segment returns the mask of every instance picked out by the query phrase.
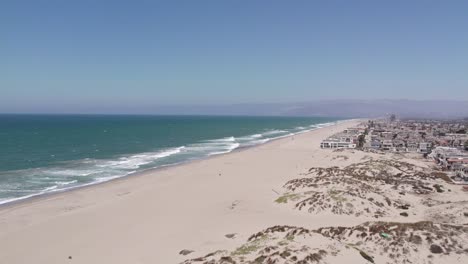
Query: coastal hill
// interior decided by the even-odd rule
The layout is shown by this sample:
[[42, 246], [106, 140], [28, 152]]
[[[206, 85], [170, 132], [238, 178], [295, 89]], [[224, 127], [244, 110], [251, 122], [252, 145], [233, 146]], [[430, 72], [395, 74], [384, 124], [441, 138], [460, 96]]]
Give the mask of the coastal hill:
[[[178, 105], [151, 103], [110, 105], [102, 104], [84, 107], [70, 106], [65, 114], [138, 114], [161, 115], [243, 115], [266, 116], [310, 116], [356, 118], [372, 118], [385, 116], [391, 113], [403, 118], [417, 118], [450, 119], [468, 118], [468, 101], [444, 100], [407, 100], [387, 99], [365, 100], [352, 100], [338, 99], [336, 100], [322, 100], [303, 102], [275, 103], [251, 103], [229, 104], [210, 104], [200, 105], [194, 104]], [[20, 110], [16, 109], [11, 110], [3, 109], [0, 105], [0, 112], [7, 113], [56, 113], [59, 109], [52, 106], [46, 106]]]
[[334, 116], [354, 118], [361, 117], [378, 117], [394, 113], [401, 117], [414, 118], [464, 118], [468, 117], [468, 101], [432, 100], [406, 100], [380, 99], [378, 100], [325, 100], [305, 102], [289, 103], [265, 103], [261, 104], [253, 103], [222, 105], [187, 105], [183, 106], [179, 105], [161, 105], [149, 106], [138, 109], [126, 109], [126, 110], [137, 113], [172, 114], [233, 115], [264, 115], [268, 116], [272, 115], [281, 116]]

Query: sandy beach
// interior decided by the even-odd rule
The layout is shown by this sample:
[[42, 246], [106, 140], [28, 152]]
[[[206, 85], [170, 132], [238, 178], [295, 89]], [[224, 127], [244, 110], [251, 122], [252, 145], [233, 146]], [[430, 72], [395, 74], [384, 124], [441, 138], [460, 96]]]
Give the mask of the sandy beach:
[[[352, 227], [371, 221], [397, 221], [402, 223], [438, 219], [437, 212], [423, 209], [418, 205], [429, 198], [409, 194], [401, 196], [401, 190], [395, 193], [384, 184], [378, 185], [379, 191], [373, 190], [377, 183], [370, 183], [368, 187], [359, 187], [363, 192], [356, 196], [351, 192], [343, 193], [352, 208], [327, 206], [327, 200], [323, 200], [321, 211], [315, 211], [320, 206], [305, 202], [299, 207], [288, 200], [300, 201], [308, 195], [320, 195], [320, 190], [333, 194], [337, 191], [329, 187], [312, 191], [292, 180], [303, 177], [308, 173], [316, 173], [311, 167], [328, 167], [337, 166], [352, 173], [359, 169], [354, 164], [358, 163], [368, 167], [371, 160], [396, 160], [399, 165], [385, 163], [384, 166], [408, 166], [407, 170], [419, 171], [430, 166], [427, 162], [414, 160], [404, 157], [388, 159], [379, 154], [354, 151], [350, 153], [319, 149], [320, 142], [329, 135], [357, 124], [357, 119], [332, 126], [277, 140], [263, 145], [178, 166], [162, 169], [93, 186], [25, 201], [0, 208], [0, 263], [180, 263], [188, 259], [201, 257], [218, 250], [233, 251], [240, 248], [258, 232], [274, 226], [292, 226], [312, 230], [327, 227]], [[304, 242], [312, 248], [325, 247], [329, 253], [336, 251], [333, 263], [367, 263], [360, 252], [343, 246], [343, 241], [322, 230]], [[434, 201], [452, 199], [463, 204], [466, 194], [453, 188], [450, 193], [446, 192], [442, 198], [431, 197]], [[401, 216], [399, 206], [409, 206], [404, 203], [412, 204], [409, 216]], [[459, 254], [445, 258], [454, 263], [464, 263]], [[214, 254], [202, 260], [186, 261], [188, 263], [225, 263], [208, 261]], [[453, 224], [461, 224], [467, 221], [460, 217], [452, 220]], [[384, 210], [379, 201], [395, 205]], [[375, 256], [384, 260], [388, 260], [388, 255]], [[421, 261], [420, 263], [438, 263], [437, 258], [430, 262]], [[311, 189], [322, 183], [317, 179]], [[423, 251], [419, 257], [426, 258], [428, 254]], [[342, 181], [340, 186], [346, 186], [350, 182]], [[281, 228], [276, 234], [290, 230]], [[279, 238], [271, 236], [271, 242]], [[187, 255], [179, 254], [183, 249]], [[443, 185], [443, 180], [435, 179]], [[245, 254], [248, 259], [250, 251]]]

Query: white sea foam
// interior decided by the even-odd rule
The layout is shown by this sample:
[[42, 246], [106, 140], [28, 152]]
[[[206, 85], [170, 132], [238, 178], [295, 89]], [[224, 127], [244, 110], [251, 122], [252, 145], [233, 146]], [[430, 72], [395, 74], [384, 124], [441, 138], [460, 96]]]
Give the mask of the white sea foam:
[[250, 135], [236, 138], [236, 141], [249, 141], [263, 137], [263, 135], [261, 134], [252, 134], [254, 135]]
[[[72, 184], [78, 181], [71, 181], [66, 183], [64, 182], [60, 183], [56, 181], [56, 185], [51, 186], [38, 191], [34, 191], [35, 193], [19, 197], [12, 198], [8, 198], [0, 199], [0, 205], [3, 204], [9, 203], [26, 199], [38, 196], [52, 193], [65, 191], [75, 189], [79, 187], [83, 187], [100, 183], [123, 177], [136, 172], [137, 171], [128, 171], [128, 172], [118, 175], [111, 176], [107, 177], [100, 177], [96, 178], [91, 182], [83, 184], [66, 187], [62, 188], [58, 188], [62, 183], [62, 186]], [[31, 190], [28, 191], [31, 192]]]
[[229, 137], [221, 138], [219, 139], [207, 140], [207, 142], [214, 142], [218, 143], [229, 142], [233, 142], [235, 141], [235, 137], [231, 136]]
[[325, 127], [330, 126], [336, 123], [337, 122], [328, 122], [326, 123], [322, 123], [316, 124], [316, 127], [321, 128]]
[[252, 140], [252, 145], [256, 145], [263, 144], [271, 140], [270, 138], [264, 138], [266, 139], [261, 139], [253, 141]]
[[119, 178], [121, 178], [136, 172], [137, 171], [129, 171], [121, 174], [117, 174], [112, 176], [98, 177], [94, 180], [93, 184], [100, 183], [108, 181]]
[[[63, 168], [43, 169], [39, 168], [19, 171], [14, 172], [17, 174], [33, 176], [26, 180], [33, 186], [37, 184], [43, 183], [43, 180], [56, 178], [61, 176], [65, 178], [95, 175], [98, 176], [89, 180], [92, 181], [79, 185], [77, 180], [55, 180], [52, 185], [40, 190], [28, 190], [28, 192], [35, 192], [31, 194], [13, 198], [6, 198], [0, 199], [0, 204], [4, 204], [54, 192], [70, 190], [79, 187], [91, 185], [126, 176], [136, 171], [141, 165], [149, 163], [156, 160], [174, 155], [183, 151], [185, 147], [178, 147], [157, 152], [143, 153], [121, 158], [117, 160], [106, 160], [86, 159], [79, 161], [69, 162], [75, 168]], [[85, 166], [85, 168], [79, 168], [79, 166]], [[3, 188], [3, 191], [8, 191], [7, 189]]]
[[59, 186], [63, 186], [72, 184], [77, 183], [77, 180], [74, 180], [70, 181], [59, 181], [53, 182]]
[[283, 130], [269, 130], [271, 131], [267, 131], [261, 134], [264, 136], [266, 136], [273, 135], [282, 133], [286, 133], [289, 131]]
[[221, 154], [223, 154], [231, 152], [235, 149], [239, 147], [241, 145], [238, 143], [234, 143], [230, 145], [225, 149], [220, 151], [217, 151], [208, 153], [208, 156], [216, 155]]
[[247, 137], [251, 138], [261, 138], [262, 136], [262, 134], [254, 134]]
[[59, 185], [54, 185], [49, 187], [48, 187], [43, 190], [43, 192], [49, 192], [53, 190], [56, 190], [58, 186]]
[[33, 197], [44, 194], [39, 192], [40, 193], [37, 193], [29, 195], [19, 197], [15, 198], [10, 198], [0, 199], [0, 205], [3, 204], [4, 204], [25, 199]]
[[103, 163], [96, 165], [99, 167], [111, 167], [121, 169], [137, 169], [141, 166], [151, 163], [159, 159], [168, 157], [176, 154], [181, 152], [186, 147], [182, 146], [183, 147], [174, 148], [161, 151], [157, 152], [151, 152], [138, 154], [126, 157], [119, 158], [118, 160], [114, 160], [102, 162]]
[[45, 170], [41, 173], [46, 174], [48, 174], [56, 176], [88, 176], [92, 174], [96, 173], [96, 170], [92, 170], [74, 169], [53, 169], [49, 170]]
[[273, 140], [287, 137], [292, 136], [298, 133], [289, 133], [287, 134], [278, 136], [270, 138], [269, 139], [269, 140]]
[[[190, 145], [153, 152], [148, 152], [131, 155], [114, 159], [101, 160], [88, 158], [81, 160], [66, 162], [62, 162], [60, 166], [55, 168], [38, 168], [12, 172], [20, 177], [27, 175], [26, 181], [31, 185], [32, 189], [22, 191], [15, 188], [4, 188], [5, 186], [1, 186], [3, 191], [21, 192], [27, 195], [15, 198], [6, 198], [0, 199], [0, 204], [16, 201], [48, 193], [67, 190], [83, 186], [91, 185], [126, 176], [139, 170], [146, 165], [144, 168], [153, 168], [163, 166], [168, 166], [203, 157], [228, 153], [242, 146], [253, 146], [263, 144], [269, 141], [302, 133], [335, 124], [337, 122], [330, 122], [326, 123], [314, 124], [306, 127], [302, 126], [295, 127], [289, 131], [285, 130], [271, 130], [258, 134], [248, 135], [236, 138], [232, 136], [223, 138], [201, 141]], [[34, 186], [44, 182], [44, 180], [50, 181], [51, 186], [46, 187], [38, 190], [34, 190]], [[170, 160], [164, 160], [164, 158], [171, 157], [179, 154], [183, 155]], [[75, 177], [83, 177], [85, 184]]]

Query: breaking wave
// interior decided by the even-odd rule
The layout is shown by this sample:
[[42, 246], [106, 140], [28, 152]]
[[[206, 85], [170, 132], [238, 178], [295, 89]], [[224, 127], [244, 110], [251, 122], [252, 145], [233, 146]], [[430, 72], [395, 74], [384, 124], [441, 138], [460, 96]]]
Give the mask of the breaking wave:
[[[232, 136], [195, 142], [181, 146], [140, 153], [119, 156], [109, 159], [99, 159], [89, 158], [59, 163], [53, 166], [49, 167], [0, 172], [0, 178], [7, 180], [0, 183], [0, 192], [4, 198], [0, 200], [0, 204], [7, 203], [49, 193], [62, 191], [103, 182], [129, 175], [143, 170], [173, 165], [216, 155], [228, 153], [240, 148], [255, 146], [277, 139], [305, 132], [334, 124], [335, 122], [296, 127], [289, 129], [271, 129], [249, 135], [236, 137]], [[11, 181], [7, 179], [16, 179]]]

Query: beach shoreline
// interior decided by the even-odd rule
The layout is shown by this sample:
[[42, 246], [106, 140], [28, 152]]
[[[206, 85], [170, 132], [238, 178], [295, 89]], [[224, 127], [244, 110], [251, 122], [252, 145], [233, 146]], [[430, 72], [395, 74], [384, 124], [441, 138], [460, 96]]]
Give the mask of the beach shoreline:
[[[199, 162], [203, 160], [207, 160], [221, 156], [227, 155], [232, 153], [241, 152], [253, 148], [272, 143], [279, 140], [296, 136], [304, 133], [308, 133], [315, 130], [325, 128], [331, 126], [328, 125], [324, 127], [315, 128], [295, 133], [296, 134], [282, 136], [275, 138], [270, 139], [266, 142], [257, 145], [238, 147], [229, 152], [212, 155], [205, 157], [201, 157], [176, 163], [164, 165], [158, 167], [145, 169], [122, 176], [117, 177], [108, 179], [101, 182], [94, 182], [55, 191], [42, 193], [34, 194], [30, 196], [14, 198], [5, 202], [0, 203], [0, 209], [22, 204], [23, 203], [27, 203], [38, 199], [42, 199], [50, 196], [57, 195], [68, 192], [79, 190], [85, 188], [91, 188], [96, 185], [107, 184], [115, 181], [124, 180], [128, 177], [135, 177], [144, 176], [148, 174], [153, 174], [159, 171], [169, 169], [174, 167], [187, 165], [193, 163]], [[359, 119], [345, 119], [332, 122], [332, 126], [344, 122], [350, 121], [361, 120]]]
[[[277, 197], [275, 190], [280, 188], [285, 181], [295, 174], [301, 173], [321, 158], [319, 142], [335, 132], [357, 124], [361, 120], [345, 120], [331, 126], [274, 140], [260, 145], [183, 164], [161, 168], [98, 184], [20, 201], [0, 207], [0, 246], [4, 249], [0, 254], [0, 260], [10, 263], [29, 263], [34, 260], [38, 263], [61, 263], [69, 256], [81, 263], [111, 262], [116, 263], [177, 263], [187, 258], [177, 253], [184, 248], [194, 248], [198, 252], [208, 252], [214, 248], [239, 244], [241, 239], [259, 228], [278, 223], [311, 226], [309, 219], [302, 214], [286, 213], [273, 202]], [[330, 222], [329, 217], [321, 217], [312, 226], [346, 220], [350, 225], [361, 221], [346, 216]], [[139, 245], [123, 255], [119, 254], [108, 255], [117, 248], [132, 245]], [[13, 253], [18, 247], [30, 252], [29, 257]], [[236, 232], [238, 239], [225, 239], [224, 234]], [[128, 237], [124, 242], [116, 237]], [[134, 261], [140, 256], [144, 256], [142, 261]], [[228, 222], [234, 225], [230, 231]], [[156, 244], [158, 251], [154, 252]]]
[[[462, 258], [468, 251], [464, 246], [468, 240], [466, 191], [446, 179], [447, 175], [436, 168], [433, 162], [415, 153], [386, 152], [369, 149], [334, 149], [320, 148], [322, 140], [351, 127], [359, 126], [366, 120], [346, 120], [327, 127], [273, 140], [267, 143], [177, 165], [154, 169], [102, 183], [44, 196], [0, 207], [0, 263], [118, 263], [181, 263], [186, 264], [209, 263], [264, 263], [268, 260], [277, 263], [295, 263], [301, 259], [306, 263], [360, 263], [365, 260], [377, 263], [463, 263]], [[450, 238], [451, 243], [446, 243], [445, 238]]]

